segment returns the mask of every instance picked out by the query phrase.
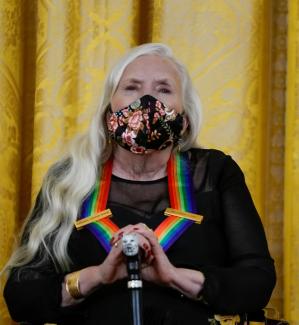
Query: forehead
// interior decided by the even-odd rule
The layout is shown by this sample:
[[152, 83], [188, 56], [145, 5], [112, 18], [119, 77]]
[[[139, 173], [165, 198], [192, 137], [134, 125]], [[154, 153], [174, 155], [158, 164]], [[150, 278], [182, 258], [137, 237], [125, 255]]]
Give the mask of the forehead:
[[151, 78], [152, 79], [168, 79], [173, 82], [180, 83], [180, 76], [177, 68], [174, 62], [167, 58], [156, 55], [142, 55], [130, 63], [125, 69], [119, 82], [132, 78], [140, 79], [142, 80]]

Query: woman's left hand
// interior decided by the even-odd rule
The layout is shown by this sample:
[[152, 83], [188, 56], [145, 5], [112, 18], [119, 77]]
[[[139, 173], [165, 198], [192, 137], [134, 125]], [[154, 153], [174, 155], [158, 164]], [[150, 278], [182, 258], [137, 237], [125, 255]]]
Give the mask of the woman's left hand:
[[142, 266], [141, 271], [141, 275], [144, 280], [158, 284], [172, 287], [191, 299], [198, 299], [198, 297], [203, 288], [205, 278], [202, 272], [195, 270], [175, 267], [169, 260], [160, 244], [159, 243], [155, 233], [144, 224], [138, 224], [133, 227], [133, 231], [147, 239], [151, 246], [151, 250], [147, 253], [150, 256]]
[[157, 237], [153, 231], [144, 224], [140, 223], [141, 224], [134, 225], [133, 230], [131, 230], [135, 232], [146, 238], [150, 244], [148, 253], [148, 257], [141, 267], [141, 274], [143, 279], [147, 281], [165, 285], [169, 286], [173, 280], [176, 270], [175, 265], [171, 264], [169, 260], [158, 241]]

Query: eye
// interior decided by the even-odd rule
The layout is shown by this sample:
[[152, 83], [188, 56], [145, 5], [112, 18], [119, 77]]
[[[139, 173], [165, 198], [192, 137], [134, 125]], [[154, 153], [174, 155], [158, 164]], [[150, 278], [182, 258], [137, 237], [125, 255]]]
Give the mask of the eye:
[[135, 85], [128, 85], [123, 88], [127, 91], [132, 91], [137, 90], [137, 86]]
[[167, 88], [163, 87], [165, 88], [160, 88], [158, 91], [161, 93], [166, 94], [170, 94], [171, 92], [172, 91], [168, 88]]

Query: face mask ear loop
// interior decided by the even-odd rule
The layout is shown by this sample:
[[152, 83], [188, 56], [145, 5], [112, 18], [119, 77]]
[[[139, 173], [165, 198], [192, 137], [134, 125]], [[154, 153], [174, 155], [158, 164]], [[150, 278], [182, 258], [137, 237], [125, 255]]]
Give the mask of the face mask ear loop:
[[176, 143], [171, 140], [168, 140], [160, 146], [158, 150], [162, 150], [172, 145], [174, 145], [175, 148]]
[[113, 113], [111, 106], [111, 104], [109, 103], [106, 108], [105, 111], [106, 115], [108, 113], [112, 114], [110, 113]]
[[186, 135], [188, 134], [188, 130], [190, 126], [188, 117], [187, 116], [185, 113], [182, 113], [183, 121], [183, 128], [181, 132], [180, 131], [180, 136], [177, 142], [178, 147], [178, 151], [180, 152], [182, 148], [182, 144], [184, 141], [184, 135]]
[[186, 114], [184, 113], [181, 114], [183, 118], [183, 128], [180, 135], [183, 136], [183, 135], [187, 130], [188, 129], [190, 124], [189, 125], [189, 120]]

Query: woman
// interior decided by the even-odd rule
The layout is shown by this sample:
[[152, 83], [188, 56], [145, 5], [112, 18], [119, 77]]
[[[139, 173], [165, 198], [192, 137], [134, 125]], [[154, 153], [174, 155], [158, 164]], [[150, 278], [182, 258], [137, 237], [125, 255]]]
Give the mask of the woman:
[[[169, 48], [160, 44], [145, 44], [134, 49], [113, 69], [106, 82], [102, 103], [92, 123], [89, 133], [82, 137], [65, 157], [50, 168], [34, 207], [24, 228], [21, 242], [8, 263], [10, 274], [4, 293], [10, 313], [15, 320], [39, 324], [48, 322], [62, 324], [130, 324], [129, 298], [126, 283], [127, 271], [121, 243], [122, 236], [135, 233], [142, 253], [143, 311], [145, 324], [208, 324], [215, 314], [239, 314], [241, 318], [260, 316], [259, 311], [267, 304], [275, 283], [275, 273], [272, 259], [269, 254], [263, 228], [244, 181], [244, 176], [235, 162], [220, 151], [195, 148], [200, 122], [200, 104], [185, 68], [173, 57]], [[109, 207], [113, 216], [84, 226], [77, 230], [74, 223], [97, 214]], [[170, 207], [180, 211], [176, 221], [180, 226], [174, 229], [168, 228], [164, 211]], [[198, 222], [203, 215], [202, 224], [183, 217], [182, 211], [188, 211]], [[110, 244], [102, 233], [104, 223], [108, 228]]]

